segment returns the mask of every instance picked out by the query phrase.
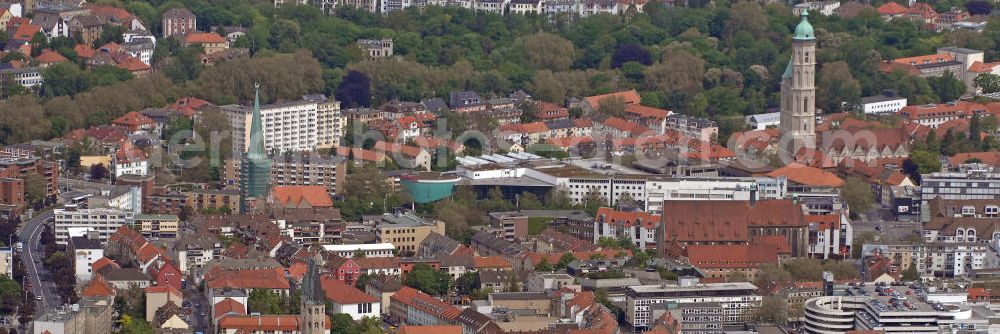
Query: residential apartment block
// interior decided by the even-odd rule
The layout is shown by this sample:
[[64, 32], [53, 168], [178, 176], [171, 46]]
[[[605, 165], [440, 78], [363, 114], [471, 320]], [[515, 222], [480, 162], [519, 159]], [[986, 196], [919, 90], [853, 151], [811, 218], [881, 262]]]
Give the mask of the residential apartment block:
[[[318, 145], [319, 126], [318, 121], [318, 103], [314, 101], [298, 100], [260, 106], [264, 136], [264, 148], [266, 152], [288, 152], [313, 151], [317, 149]], [[237, 105], [228, 105], [220, 107], [229, 120], [233, 134], [233, 153], [246, 152], [250, 145], [250, 128], [252, 112], [252, 107]]]
[[399, 251], [413, 254], [417, 254], [420, 250], [420, 245], [427, 236], [432, 232], [443, 235], [445, 234], [445, 226], [443, 221], [435, 220], [428, 220], [411, 213], [401, 214], [393, 214], [387, 213], [382, 215], [380, 219], [374, 227], [377, 237], [380, 242], [393, 244]]
[[122, 225], [131, 224], [135, 218], [132, 212], [119, 209], [97, 208], [85, 209], [70, 207], [54, 210], [54, 231], [56, 242], [61, 245], [66, 245], [72, 233], [81, 235], [88, 231], [95, 231], [98, 235], [99, 241], [106, 242], [111, 235]]

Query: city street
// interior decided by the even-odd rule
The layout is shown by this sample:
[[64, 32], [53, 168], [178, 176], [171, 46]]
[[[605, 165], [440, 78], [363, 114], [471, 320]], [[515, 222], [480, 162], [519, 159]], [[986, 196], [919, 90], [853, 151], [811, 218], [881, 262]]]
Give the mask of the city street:
[[51, 211], [47, 211], [22, 224], [21, 228], [18, 232], [18, 236], [23, 244], [23, 248], [21, 256], [27, 271], [27, 278], [32, 287], [31, 289], [35, 296], [41, 296], [42, 300], [38, 302], [37, 313], [40, 314], [61, 304], [60, 298], [55, 291], [55, 285], [50, 279], [43, 282], [39, 276], [47, 276], [47, 271], [42, 262], [44, 256], [39, 245], [41, 235], [43, 230], [44, 223], [54, 216]]

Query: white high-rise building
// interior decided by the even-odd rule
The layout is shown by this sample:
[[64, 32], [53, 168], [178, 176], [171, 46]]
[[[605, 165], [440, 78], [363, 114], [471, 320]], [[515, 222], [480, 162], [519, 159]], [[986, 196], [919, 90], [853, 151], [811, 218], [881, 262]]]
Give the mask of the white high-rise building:
[[[285, 152], [312, 151], [317, 149], [319, 145], [319, 101], [299, 100], [260, 106], [264, 134], [265, 150], [269, 152]], [[236, 105], [227, 105], [220, 107], [229, 120], [233, 135], [233, 153], [239, 153], [246, 152], [249, 144], [252, 107]]]

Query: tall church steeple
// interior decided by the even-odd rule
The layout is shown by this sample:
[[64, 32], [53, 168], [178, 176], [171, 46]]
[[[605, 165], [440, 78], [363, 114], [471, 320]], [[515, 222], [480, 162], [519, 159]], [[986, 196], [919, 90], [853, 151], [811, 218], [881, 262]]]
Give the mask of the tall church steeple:
[[801, 21], [796, 27], [792, 42], [792, 56], [782, 76], [781, 87], [781, 103], [780, 126], [782, 150], [786, 150], [789, 156], [795, 156], [801, 148], [816, 148], [815, 121], [815, 56], [816, 42], [813, 28], [808, 21], [808, 13], [804, 10], [801, 15]]
[[252, 111], [248, 151], [244, 156], [241, 165], [240, 193], [241, 197], [240, 208], [240, 213], [249, 213], [251, 201], [263, 201], [270, 190], [270, 180], [271, 158], [266, 152], [262, 118], [259, 101], [259, 84], [255, 84], [255, 97]]
[[300, 314], [301, 319], [299, 332], [305, 334], [324, 334], [326, 326], [326, 314], [325, 305], [326, 295], [322, 288], [320, 279], [319, 268], [324, 262], [321, 255], [317, 253], [308, 261], [307, 271], [303, 280], [302, 286]]

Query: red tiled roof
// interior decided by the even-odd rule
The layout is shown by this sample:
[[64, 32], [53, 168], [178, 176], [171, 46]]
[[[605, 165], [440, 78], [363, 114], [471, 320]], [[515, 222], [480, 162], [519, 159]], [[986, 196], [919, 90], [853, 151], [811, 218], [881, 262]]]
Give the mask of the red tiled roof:
[[115, 156], [116, 162], [120, 164], [137, 162], [146, 160], [147, 158], [145, 152], [138, 148], [132, 145], [126, 141], [126, 142], [121, 145], [118, 150], [115, 151]]
[[[282, 331], [297, 332], [299, 329], [300, 317], [292, 315], [261, 315], [257, 316], [226, 316], [218, 321], [218, 326], [222, 331], [233, 330], [237, 333], [254, 333], [264, 331]], [[326, 329], [330, 329], [331, 323], [329, 317], [324, 322]]]
[[935, 118], [948, 116], [959, 117], [971, 116], [974, 111], [986, 111], [986, 106], [978, 103], [967, 101], [956, 101], [951, 103], [928, 105], [913, 105], [902, 108], [898, 113], [904, 117], [911, 120], [917, 120], [927, 118]]
[[[524, 256], [531, 260], [532, 264], [538, 265], [544, 258], [548, 263], [553, 264], [558, 263], [562, 256], [567, 253], [571, 254], [576, 260], [588, 260], [595, 256], [601, 256], [605, 258], [616, 258], [622, 251], [611, 249], [605, 249], [607, 250], [583, 252], [568, 252], [560, 253], [556, 252], [550, 253], [542, 253], [531, 251], [525, 252]], [[632, 254], [630, 250], [624, 250], [626, 257], [631, 257]]]
[[114, 42], [109, 42], [101, 46], [96, 50], [105, 53], [110, 53], [115, 54], [120, 53], [121, 49], [121, 47], [118, 43]]
[[34, 35], [41, 31], [41, 27], [37, 25], [33, 24], [23, 24], [18, 26], [14, 33], [13, 38], [15, 40], [30, 41]]
[[576, 118], [572, 120], [575, 127], [580, 128], [588, 128], [592, 127], [592, 120], [589, 118]]
[[538, 101], [537, 103], [535, 117], [543, 120], [565, 118], [569, 117], [568, 109], [560, 106], [553, 103]]
[[115, 295], [115, 291], [107, 282], [100, 274], [94, 275], [92, 279], [86, 287], [82, 291], [80, 295], [82, 297], [106, 297]]
[[133, 72], [146, 71], [152, 68], [137, 58], [130, 56], [125, 56], [119, 63], [118, 61], [117, 67]]
[[574, 136], [572, 137], [554, 137], [548, 139], [549, 143], [558, 147], [565, 148], [575, 147], [582, 143], [588, 143], [592, 141], [592, 137]]
[[31, 19], [26, 17], [11, 17], [6, 26], [8, 31], [10, 31], [19, 26], [31, 23]]
[[437, 318], [453, 322], [457, 319], [460, 312], [458, 308], [417, 290], [409, 287], [405, 286], [389, 298], [393, 302], [400, 303], [408, 307], [412, 307]]
[[306, 272], [308, 268], [307, 264], [300, 262], [294, 262], [286, 269], [290, 277], [296, 280], [300, 280], [300, 279], [304, 278]]
[[899, 4], [892, 1], [890, 1], [882, 5], [877, 8], [877, 12], [881, 15], [900, 15], [908, 12], [907, 8]]
[[359, 148], [351, 148], [350, 151], [353, 159], [371, 162], [380, 162], [386, 160], [386, 155], [383, 153], [365, 149]]
[[41, 64], [51, 64], [64, 62], [69, 61], [57, 52], [51, 50], [45, 49], [39, 56], [35, 57], [36, 61]]
[[145, 293], [168, 293], [174, 296], [183, 297], [183, 293], [179, 290], [171, 286], [167, 285], [161, 286], [150, 286], [145, 289]]
[[750, 244], [755, 245], [766, 245], [775, 248], [778, 254], [791, 254], [791, 246], [788, 241], [784, 236], [778, 235], [759, 235], [751, 238]]
[[603, 207], [598, 209], [595, 220], [596, 222], [615, 226], [631, 227], [637, 224], [642, 224], [642, 227], [648, 229], [654, 229], [659, 226], [661, 219], [661, 215], [655, 215], [640, 211], [620, 211], [607, 207]]
[[1000, 62], [984, 63], [980, 61], [976, 61], [969, 67], [969, 72], [981, 73], [984, 72], [991, 72], [995, 66], [1000, 65]]
[[622, 131], [629, 132], [634, 135], [640, 133], [645, 132], [646, 128], [642, 126], [617, 117], [609, 117], [602, 122], [605, 126], [613, 128]]
[[333, 207], [332, 199], [324, 186], [274, 186], [272, 189], [272, 196], [274, 200], [284, 206], [294, 206], [304, 201], [311, 207]]
[[547, 132], [550, 130], [545, 123], [541, 122], [532, 122], [534, 123], [515, 124], [511, 124], [515, 126], [517, 132], [524, 133], [536, 133]]
[[184, 40], [186, 44], [192, 44], [215, 43], [223, 43], [226, 41], [225, 38], [218, 34], [213, 32], [193, 32], [184, 36]]
[[104, 17], [112, 17], [120, 21], [130, 20], [132, 16], [127, 10], [122, 8], [104, 5], [97, 5], [89, 4], [85, 7], [90, 10], [92, 14], [97, 16]]
[[692, 266], [704, 268], [720, 268], [724, 269], [735, 268], [758, 268], [761, 264], [772, 263], [778, 263], [778, 249], [772, 245], [756, 244], [748, 245], [691, 245], [687, 246], [687, 256]]
[[994, 151], [989, 152], [980, 152], [960, 153], [948, 158], [951, 166], [957, 166], [962, 164], [969, 159], [978, 159], [983, 163], [989, 165], [1000, 166], [1000, 152]]
[[425, 326], [418, 326], [404, 325], [399, 328], [398, 334], [462, 334], [462, 327], [455, 325], [447, 325]]
[[397, 257], [373, 257], [369, 258], [362, 258], [354, 259], [355, 263], [363, 270], [368, 269], [390, 269], [392, 268], [399, 269], [401, 265], [401, 260]]
[[120, 266], [111, 259], [106, 257], [102, 257], [96, 261], [92, 265], [91, 263], [92, 272], [95, 273], [99, 272], [100, 270], [109, 265], [115, 268], [120, 268]]
[[330, 277], [322, 277], [321, 282], [322, 288], [325, 292], [326, 298], [340, 305], [345, 305], [367, 303], [377, 303], [379, 300], [361, 291], [356, 288], [341, 281]]
[[119, 117], [112, 121], [112, 124], [125, 127], [132, 128], [136, 128], [144, 126], [151, 126], [155, 125], [155, 121], [152, 119], [136, 111], [131, 111], [120, 117]]
[[826, 187], [839, 187], [843, 185], [844, 181], [832, 173], [824, 171], [818, 168], [807, 166], [797, 163], [792, 163], [783, 167], [773, 171], [767, 174], [768, 177], [775, 177], [784, 176], [790, 181], [809, 186]]
[[387, 153], [400, 153], [406, 156], [411, 157], [415, 157], [419, 155], [423, 150], [419, 147], [412, 146], [406, 145], [400, 145], [383, 141], [377, 141], [373, 147], [374, 151], [379, 151]]
[[231, 298], [226, 298], [221, 301], [217, 303], [213, 306], [213, 319], [217, 319], [222, 316], [228, 314], [247, 315], [245, 305]]
[[96, 53], [94, 49], [89, 46], [82, 44], [78, 44], [74, 46], [74, 50], [80, 58], [89, 59], [94, 57]]
[[617, 97], [622, 99], [625, 104], [640, 104], [641, 98], [637, 91], [633, 89], [633, 90], [619, 92], [600, 95], [586, 97], [585, 99], [590, 106], [596, 110], [599, 106], [601, 101], [605, 99], [610, 98]]
[[512, 266], [510, 262], [499, 256], [474, 256], [473, 259], [473, 264], [474, 268], [511, 268]]
[[665, 119], [670, 113], [670, 111], [662, 109], [644, 106], [637, 104], [630, 104], [625, 106], [625, 112], [629, 114], [635, 115], [642, 118], [651, 118], [659, 120]]
[[759, 200], [753, 205], [748, 201], [723, 201], [696, 200], [692, 201], [665, 201], [663, 205], [663, 227], [667, 232], [664, 237], [668, 240], [674, 239], [679, 242], [745, 242], [749, 240], [749, 228], [754, 227], [783, 226], [805, 226], [805, 220], [800, 206], [790, 200]]
[[840, 218], [841, 218], [839, 214], [828, 214], [824, 215], [809, 215], [805, 216], [807, 222], [811, 225], [815, 224], [816, 228], [819, 230], [840, 230]]

